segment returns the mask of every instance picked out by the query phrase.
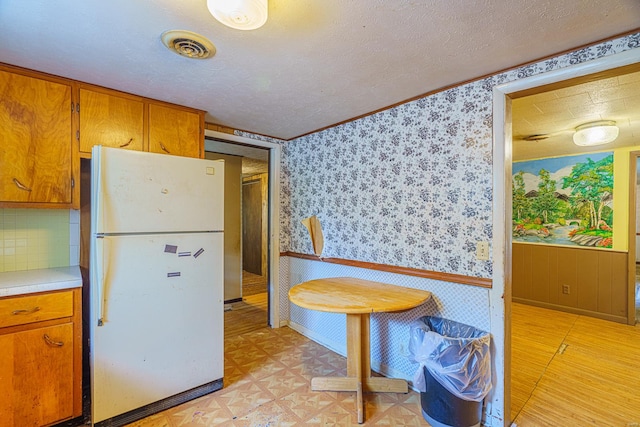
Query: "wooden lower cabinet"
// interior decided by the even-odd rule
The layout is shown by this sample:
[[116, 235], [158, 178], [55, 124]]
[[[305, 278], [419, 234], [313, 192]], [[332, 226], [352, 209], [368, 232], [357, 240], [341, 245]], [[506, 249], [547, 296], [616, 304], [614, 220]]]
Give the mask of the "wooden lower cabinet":
[[0, 336], [0, 347], [3, 351], [0, 355], [0, 376], [3, 390], [7, 392], [0, 404], [0, 420], [7, 425], [24, 426], [44, 426], [73, 416], [73, 402], [70, 397], [73, 393], [73, 323], [64, 324]]
[[[82, 415], [81, 358], [80, 289], [38, 295], [53, 296], [34, 306], [32, 296], [1, 298], [0, 309], [9, 308], [9, 314], [17, 318], [25, 318], [25, 324], [0, 328], [0, 426], [40, 427], [50, 425]], [[73, 315], [56, 319], [32, 322], [30, 317], [40, 312], [47, 311], [47, 305], [59, 296], [58, 305], [73, 304]]]

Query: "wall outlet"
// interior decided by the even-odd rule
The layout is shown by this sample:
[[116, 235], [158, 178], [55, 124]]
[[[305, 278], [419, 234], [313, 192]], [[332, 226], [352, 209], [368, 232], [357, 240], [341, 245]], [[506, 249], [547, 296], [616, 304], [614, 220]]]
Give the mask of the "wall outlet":
[[479, 260], [489, 260], [489, 242], [483, 241], [479, 241], [476, 245], [476, 259]]
[[568, 295], [570, 294], [570, 286], [567, 284], [563, 284], [562, 287], [562, 293]]

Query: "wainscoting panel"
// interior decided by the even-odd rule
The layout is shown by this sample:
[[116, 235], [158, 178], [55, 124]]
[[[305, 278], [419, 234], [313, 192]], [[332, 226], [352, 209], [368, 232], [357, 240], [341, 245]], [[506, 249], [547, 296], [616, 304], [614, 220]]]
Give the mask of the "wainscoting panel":
[[512, 253], [513, 283], [513, 300], [519, 302], [617, 321], [624, 323], [627, 319], [627, 253], [589, 249], [513, 243]]

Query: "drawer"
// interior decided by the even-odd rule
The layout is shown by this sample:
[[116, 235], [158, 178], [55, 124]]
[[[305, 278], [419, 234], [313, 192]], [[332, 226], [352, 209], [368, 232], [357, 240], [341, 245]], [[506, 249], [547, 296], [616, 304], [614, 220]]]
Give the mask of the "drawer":
[[19, 325], [60, 318], [71, 317], [73, 313], [73, 291], [58, 292], [19, 296], [0, 299], [0, 328], [3, 327]]

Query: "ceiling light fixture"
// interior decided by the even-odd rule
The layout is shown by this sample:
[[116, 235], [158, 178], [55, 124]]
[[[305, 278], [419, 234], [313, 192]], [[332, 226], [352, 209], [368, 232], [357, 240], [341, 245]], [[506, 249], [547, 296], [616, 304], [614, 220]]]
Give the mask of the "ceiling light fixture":
[[207, 0], [207, 6], [210, 12], [218, 21], [232, 28], [242, 30], [251, 30], [259, 28], [267, 21], [268, 9], [267, 0]]
[[592, 146], [606, 144], [612, 142], [618, 137], [619, 131], [615, 121], [595, 121], [593, 122], [585, 123], [575, 128], [575, 132], [573, 138], [574, 143], [579, 146]]

